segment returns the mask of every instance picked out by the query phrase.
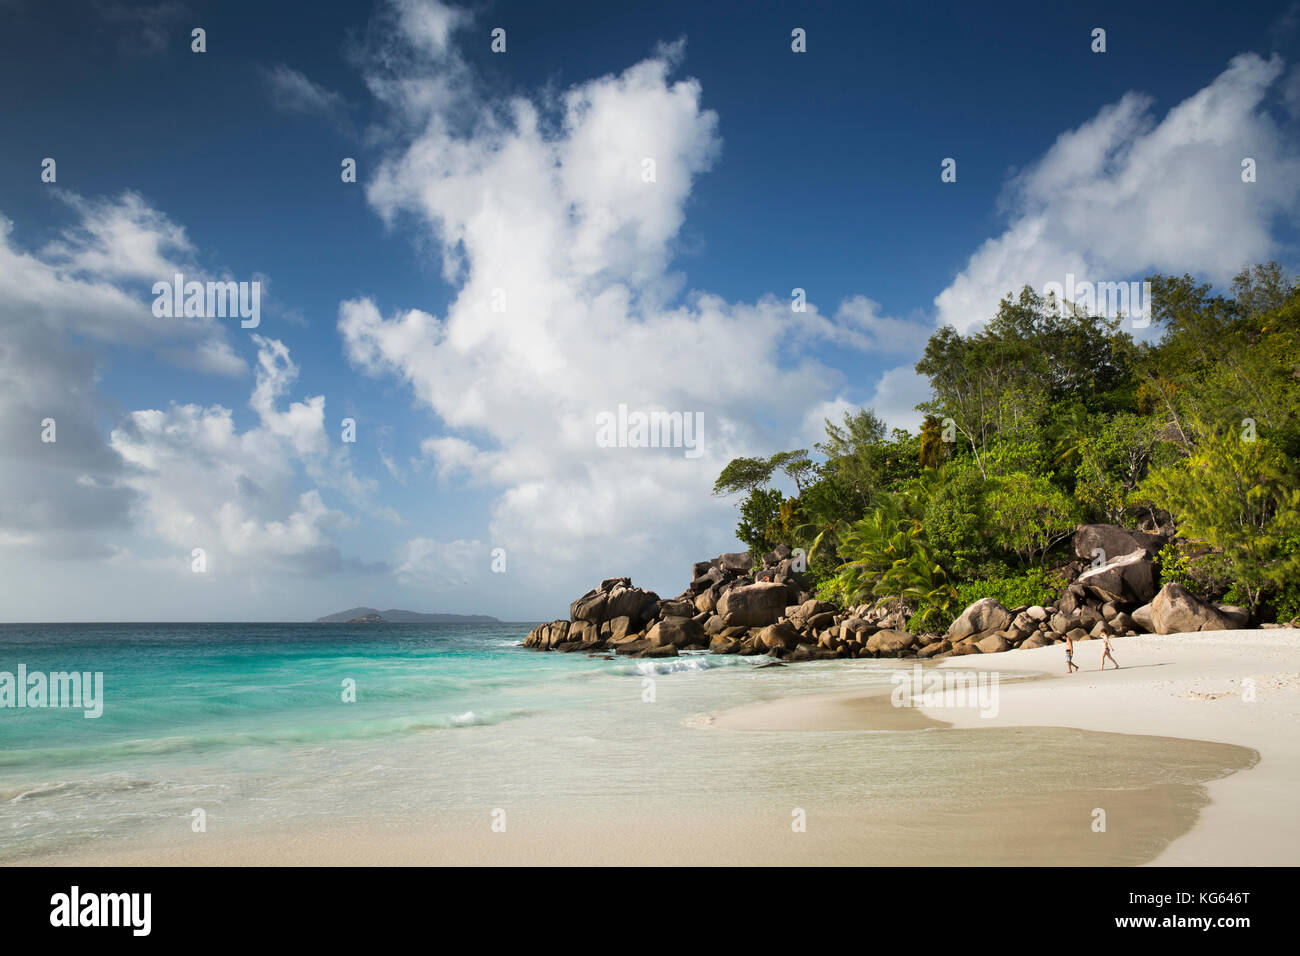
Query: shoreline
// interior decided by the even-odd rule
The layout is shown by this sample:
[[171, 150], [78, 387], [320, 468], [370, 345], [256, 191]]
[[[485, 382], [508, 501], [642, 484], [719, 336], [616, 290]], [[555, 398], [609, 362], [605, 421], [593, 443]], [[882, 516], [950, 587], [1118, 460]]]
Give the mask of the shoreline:
[[[680, 709], [672, 737], [687, 746], [660, 749], [661, 761], [647, 764], [648, 780], [672, 781], [674, 755], [681, 749], [740, 756], [742, 770], [720, 789], [682, 790], [672, 800], [654, 786], [626, 792], [616, 801], [593, 802], [590, 790], [576, 803], [511, 803], [509, 835], [490, 831], [486, 813], [429, 804], [417, 812], [356, 811], [301, 824], [254, 824], [194, 837], [159, 831], [101, 847], [74, 847], [12, 859], [4, 865], [525, 865], [544, 861], [558, 865], [1226, 865], [1295, 864], [1300, 851], [1292, 797], [1300, 750], [1300, 630], [1262, 630], [1112, 639], [1122, 670], [1089, 670], [1066, 677], [1060, 646], [936, 661], [863, 661], [875, 681], [870, 690], [799, 692], [804, 679], [753, 685], [770, 698], [709, 711], [713, 684], [680, 685], [697, 709]], [[895, 707], [881, 671], [998, 672], [996, 717], [981, 717], [978, 708]], [[1075, 658], [1095, 669], [1101, 642], [1082, 642]], [[1089, 815], [1100, 806], [1108, 814], [1105, 839], [1090, 830]], [[791, 833], [791, 806], [807, 810], [807, 832]], [[1245, 677], [1256, 680], [1256, 702], [1239, 699]], [[644, 738], [628, 733], [615, 748], [635, 747]], [[774, 673], [814, 673], [820, 663]], [[857, 662], [840, 662], [854, 681]], [[876, 751], [866, 764], [855, 754]]]
[[[1011, 670], [1016, 679], [1000, 683], [998, 714], [986, 718], [973, 708], [916, 707], [923, 718], [963, 730], [980, 728], [1049, 727], [1236, 745], [1259, 753], [1257, 764], [1204, 783], [1210, 799], [1189, 831], [1173, 840], [1149, 865], [1295, 865], [1300, 862], [1300, 820], [1296, 819], [1294, 791], [1300, 775], [1300, 629], [1256, 629], [1111, 638], [1121, 669], [1097, 671], [1102, 642], [1080, 642], [1074, 658], [1084, 669], [1067, 677], [1061, 647], [1055, 646], [941, 660], [925, 669], [996, 672]], [[819, 695], [817, 699], [790, 697], [716, 715], [717, 726], [738, 730], [887, 730], [886, 710], [895, 710], [884, 693]], [[1242, 700], [1247, 679], [1255, 681], [1255, 701]], [[1026, 671], [1041, 673], [1040, 679], [1023, 680]], [[910, 670], [915, 661], [898, 661], [899, 669]]]

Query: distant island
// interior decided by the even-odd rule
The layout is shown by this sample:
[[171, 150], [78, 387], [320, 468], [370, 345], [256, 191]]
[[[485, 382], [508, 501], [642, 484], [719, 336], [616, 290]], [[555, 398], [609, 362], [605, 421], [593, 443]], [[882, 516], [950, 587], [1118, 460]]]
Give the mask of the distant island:
[[315, 623], [440, 623], [448, 624], [461, 623], [500, 623], [499, 619], [485, 615], [465, 615], [438, 613], [422, 613], [398, 609], [380, 611], [374, 608], [360, 606], [315, 619]]

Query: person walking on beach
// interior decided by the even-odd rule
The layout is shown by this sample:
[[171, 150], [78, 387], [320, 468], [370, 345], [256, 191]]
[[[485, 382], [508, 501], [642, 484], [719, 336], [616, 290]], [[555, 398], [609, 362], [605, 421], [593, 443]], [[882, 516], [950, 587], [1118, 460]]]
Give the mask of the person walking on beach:
[[1068, 634], [1065, 637], [1067, 668], [1067, 675], [1081, 668], [1073, 662], [1074, 642]]
[[1120, 668], [1111, 651], [1110, 638], [1110, 634], [1104, 634], [1104, 644], [1103, 653], [1100, 670], [1104, 670], [1107, 658], [1110, 660], [1116, 669]]

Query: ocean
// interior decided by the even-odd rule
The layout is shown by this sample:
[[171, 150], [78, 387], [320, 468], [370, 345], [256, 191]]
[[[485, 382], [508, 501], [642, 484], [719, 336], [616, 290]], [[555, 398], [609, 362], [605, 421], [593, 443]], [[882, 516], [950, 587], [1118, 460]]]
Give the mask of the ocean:
[[[880, 732], [721, 731], [710, 726], [709, 714], [778, 697], [889, 686], [888, 662], [838, 661], [760, 668], [753, 659], [702, 654], [652, 661], [528, 651], [518, 646], [531, 625], [108, 624], [0, 625], [0, 672], [103, 672], [103, 716], [88, 719], [77, 709], [0, 708], [0, 863], [17, 863], [242, 834], [327, 832], [331, 828], [380, 820], [425, 820], [430, 827], [488, 824], [494, 814], [582, 819], [626, 813], [629, 826], [644, 825], [648, 811], [682, 819], [725, 813], [788, 830], [792, 809], [825, 807], [850, 816], [882, 812], [881, 819], [919, 819], [936, 808], [1012, 806], [1072, 790], [1174, 787], [1194, 819], [1200, 782], [1233, 770], [1233, 755], [1145, 738], [1045, 728], [979, 731], [938, 729]], [[1133, 853], [1154, 852], [1163, 835]]]

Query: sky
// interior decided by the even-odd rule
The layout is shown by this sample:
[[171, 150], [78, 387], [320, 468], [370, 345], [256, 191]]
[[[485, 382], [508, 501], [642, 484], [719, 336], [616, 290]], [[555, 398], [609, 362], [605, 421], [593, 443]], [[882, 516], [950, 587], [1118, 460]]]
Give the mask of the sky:
[[[1300, 3], [1001, 5], [995, 13], [964, 6], [737, 3], [244, 3], [0, 0], [0, 570], [0, 621], [307, 620], [359, 604], [546, 621], [603, 578], [624, 575], [669, 597], [687, 586], [691, 563], [735, 549], [736, 502], [709, 493], [730, 458], [814, 445], [827, 419], [870, 406], [892, 426], [916, 429], [929, 388], [913, 367], [936, 327], [976, 330], [1007, 292], [1050, 282], [1139, 280], [1155, 272], [1189, 273], [1222, 289], [1244, 265], [1272, 259], [1297, 269], [1300, 190]], [[257, 284], [257, 316], [169, 313], [158, 289], [179, 274], [188, 282]], [[692, 427], [674, 447], [640, 447], [636, 415], [677, 414]]]

